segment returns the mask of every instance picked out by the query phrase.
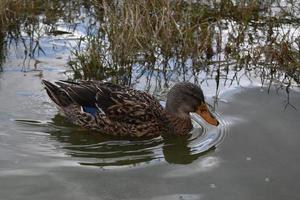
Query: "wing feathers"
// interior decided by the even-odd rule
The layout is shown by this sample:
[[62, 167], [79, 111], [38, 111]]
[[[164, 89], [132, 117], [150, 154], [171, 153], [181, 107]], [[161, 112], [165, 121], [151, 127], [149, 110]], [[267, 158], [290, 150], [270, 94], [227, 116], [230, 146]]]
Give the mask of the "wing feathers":
[[137, 124], [144, 123], [160, 115], [163, 109], [157, 100], [152, 96], [144, 92], [132, 89], [128, 87], [116, 85], [111, 83], [107, 83], [90, 81], [82, 81], [78, 83], [70, 81], [61, 81], [56, 83], [75, 103], [83, 107], [93, 107], [97, 108], [109, 118], [113, 121], [125, 123]]

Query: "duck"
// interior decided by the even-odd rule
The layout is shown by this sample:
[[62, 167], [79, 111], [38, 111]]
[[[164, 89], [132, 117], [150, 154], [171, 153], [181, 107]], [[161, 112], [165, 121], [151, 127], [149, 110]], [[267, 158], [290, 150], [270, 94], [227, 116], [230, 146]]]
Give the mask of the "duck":
[[199, 115], [209, 124], [214, 126], [218, 126], [219, 122], [209, 109], [208, 105], [205, 101], [203, 92], [200, 86], [189, 82], [180, 82], [175, 84], [169, 91], [167, 95], [166, 105], [164, 108], [157, 99], [152, 95], [146, 92], [129, 87], [108, 82], [82, 80], [80, 81], [68, 81], [63, 80], [52, 83], [46, 80], [41, 80], [49, 97], [57, 106], [60, 112], [69, 120], [74, 124], [84, 128], [114, 136], [142, 138], [145, 137], [154, 137], [166, 135], [186, 135], [193, 129], [190, 113], [195, 113]]

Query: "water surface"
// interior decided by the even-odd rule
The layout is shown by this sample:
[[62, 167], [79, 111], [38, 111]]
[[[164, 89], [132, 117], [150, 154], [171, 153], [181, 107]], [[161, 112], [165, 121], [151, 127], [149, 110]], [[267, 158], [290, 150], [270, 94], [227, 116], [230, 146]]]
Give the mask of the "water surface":
[[[269, 83], [270, 79], [262, 80], [264, 75], [257, 75], [255, 69], [252, 74], [246, 70], [231, 71], [223, 72], [217, 62], [211, 62], [212, 74], [180, 69], [167, 77], [170, 85], [181, 80], [196, 82], [201, 85], [209, 103], [215, 107], [214, 112], [222, 124], [217, 128], [212, 127], [193, 115], [194, 130], [187, 137], [161, 137], [144, 140], [132, 140], [116, 138], [83, 129], [73, 125], [60, 115], [53, 102], [48, 97], [41, 83], [42, 78], [52, 81], [69, 78], [73, 75], [67, 65], [71, 49], [79, 43], [80, 37], [86, 35], [88, 31], [83, 27], [81, 22], [76, 22], [77, 26], [69, 28], [62, 18], [55, 24], [55, 28], [66, 32], [43, 33], [38, 40], [21, 31], [21, 39], [26, 45], [20, 45], [19, 40], [12, 40], [10, 48], [4, 49], [6, 58], [0, 69], [0, 199], [26, 199], [30, 200], [51, 199], [73, 200], [78, 199], [102, 199], [106, 200], [117, 199], [182, 200], [223, 199], [264, 200], [299, 199], [300, 193], [298, 187], [300, 155], [300, 123], [300, 91], [295, 84], [290, 85], [289, 90], [279, 89], [280, 81], [270, 88], [261, 85], [263, 81]], [[140, 76], [132, 74], [140, 79], [131, 85], [139, 89], [146, 89], [155, 94], [163, 104], [166, 94], [165, 88], [155, 85], [164, 85], [161, 79], [165, 78], [158, 72], [147, 71]], [[37, 40], [42, 50], [30, 56], [25, 46], [34, 45]], [[86, 14], [78, 13], [85, 23], [92, 23]], [[38, 23], [32, 26], [34, 32], [45, 25]], [[176, 65], [171, 57], [168, 65]], [[214, 55], [211, 61], [218, 61], [218, 56]], [[290, 29], [298, 33], [292, 23]], [[258, 67], [258, 72], [266, 69]], [[283, 32], [290, 28], [284, 26]], [[254, 75], [249, 79], [248, 74]], [[234, 21], [227, 21], [234, 25]], [[225, 30], [224, 36], [229, 31]], [[187, 62], [187, 67], [192, 64]], [[220, 59], [224, 59], [223, 54]]]
[[[57, 114], [57, 110], [49, 100], [44, 91], [40, 82], [40, 77], [35, 73], [5, 72], [1, 74], [0, 121], [1, 130], [0, 135], [0, 175], [1, 199], [51, 199], [55, 198], [64, 199], [213, 199], [217, 198], [228, 199], [296, 199], [300, 196], [296, 178], [300, 176], [298, 168], [300, 148], [298, 148], [300, 141], [298, 120], [300, 116], [299, 109], [300, 93], [295, 91], [291, 92], [290, 102], [296, 109], [290, 106], [286, 107], [286, 92], [274, 90], [267, 94], [267, 88], [251, 87], [229, 91], [222, 94], [217, 109], [218, 114], [226, 123], [226, 136], [218, 147], [205, 153], [194, 153], [195, 149], [189, 147], [190, 139], [185, 138], [164, 140], [160, 138], [147, 141], [114, 141], [112, 138], [83, 130], [70, 124]], [[44, 71], [47, 77], [62, 78], [59, 72], [53, 71]]]

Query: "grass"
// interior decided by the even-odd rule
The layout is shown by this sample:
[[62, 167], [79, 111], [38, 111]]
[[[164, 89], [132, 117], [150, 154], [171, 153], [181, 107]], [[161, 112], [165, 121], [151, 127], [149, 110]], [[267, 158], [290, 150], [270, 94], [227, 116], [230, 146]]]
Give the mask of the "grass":
[[45, 54], [41, 45], [40, 44], [40, 39], [47, 34], [49, 35], [62, 34], [56, 30], [57, 26], [57, 22], [62, 21], [66, 23], [75, 24], [75, 22], [81, 14], [84, 5], [88, 9], [88, 0], [67, 1], [57, 0], [50, 1], [38, 0], [33, 1], [27, 0], [0, 0], [0, 31], [3, 42], [1, 43], [5, 50], [6, 45], [16, 44], [14, 45], [23, 45], [24, 49], [24, 57], [31, 59], [41, 54]]
[[[74, 51], [70, 65], [78, 78], [91, 79], [107, 79], [128, 84], [132, 81], [132, 74], [139, 72], [145, 73], [136, 75], [138, 77], [151, 73], [167, 82], [170, 77], [169, 73], [175, 72], [181, 76], [186, 73], [198, 74], [204, 72], [213, 77], [223, 78], [231, 71], [253, 71], [264, 80], [279, 80], [282, 84], [293, 81], [299, 84], [300, 69], [299, 64], [300, 41], [299, 36], [295, 34], [299, 26], [299, 18], [288, 8], [266, 1], [242, 1], [238, 4], [231, 1], [207, 1], [206, 3], [186, 1], [155, 0], [151, 1], [143, 0], [138, 1], [134, 0], [116, 1], [94, 0], [96, 17], [100, 24], [97, 35], [89, 36], [86, 48]], [[280, 12], [274, 15], [273, 6], [280, 8]]]
[[[300, 84], [300, 38], [297, 34], [300, 20], [297, 14], [298, 6], [296, 1], [290, 1], [286, 4], [275, 1], [258, 1], [250, 0], [237, 2], [229, 0], [218, 1], [212, 0], [205, 1], [133, 0], [118, 0], [114, 1], [102, 0], [53, 1], [5, 0], [0, 0], [0, 28], [2, 36], [1, 44], [5, 47], [8, 40], [12, 38], [17, 41], [22, 41], [22, 32], [28, 34], [33, 42], [27, 49], [27, 56], [31, 58], [43, 50], [39, 43], [39, 37], [43, 34], [55, 33], [55, 25], [57, 21], [62, 20], [72, 24], [81, 14], [82, 7], [86, 8], [85, 16], [96, 22], [88, 25], [97, 29], [81, 41], [79, 47], [73, 50], [69, 65], [74, 73], [74, 78], [107, 80], [128, 85], [138, 81], [143, 76], [148, 83], [155, 79], [156, 83], [167, 85], [175, 77], [181, 80], [190, 80], [192, 75], [196, 81], [205, 81], [205, 79], [215, 79], [218, 87], [220, 80], [240, 81], [237, 75], [229, 76], [233, 71], [237, 74], [260, 77], [263, 83], [271, 84], [276, 81], [283, 85], [287, 86], [293, 83]], [[200, 74], [205, 74], [205, 77], [198, 80]], [[0, 53], [4, 57], [4, 49]]]

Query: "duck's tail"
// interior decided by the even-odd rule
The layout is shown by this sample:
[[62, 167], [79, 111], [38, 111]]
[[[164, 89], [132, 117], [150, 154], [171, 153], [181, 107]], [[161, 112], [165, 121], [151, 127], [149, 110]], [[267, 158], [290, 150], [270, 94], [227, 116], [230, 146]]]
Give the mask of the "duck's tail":
[[57, 105], [61, 107], [65, 107], [73, 103], [72, 99], [69, 96], [64, 89], [61, 88], [55, 85], [48, 81], [44, 80], [42, 80], [43, 85], [44, 84], [46, 91], [48, 95]]

